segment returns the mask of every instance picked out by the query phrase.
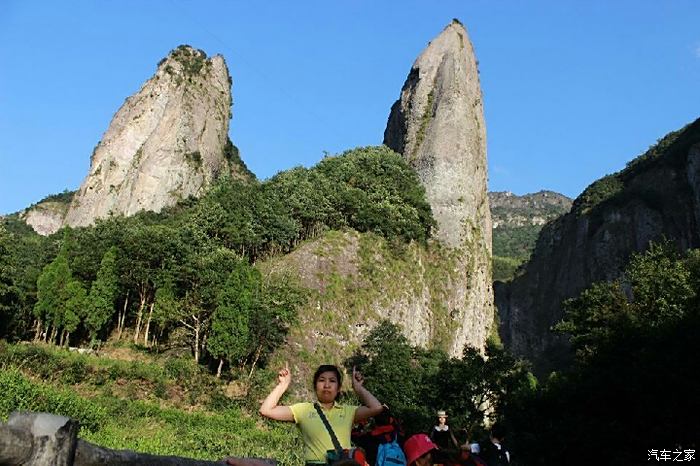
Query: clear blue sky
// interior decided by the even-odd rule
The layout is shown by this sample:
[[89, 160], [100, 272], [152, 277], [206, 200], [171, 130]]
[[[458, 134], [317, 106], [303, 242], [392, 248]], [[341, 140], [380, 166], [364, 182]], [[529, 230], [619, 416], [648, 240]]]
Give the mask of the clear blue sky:
[[120, 105], [153, 74], [160, 59], [183, 42], [211, 54], [224, 54], [232, 76], [234, 102], [230, 133], [245, 162], [261, 179], [296, 165], [312, 166], [326, 152], [336, 153], [356, 146], [381, 144], [389, 111], [417, 54], [455, 17], [466, 25], [479, 60], [487, 123], [490, 190], [509, 190], [519, 194], [549, 189], [574, 197], [595, 179], [620, 169], [660, 137], [700, 117], [700, 0], [580, 0], [514, 1], [499, 0], [381, 1], [377, 0], [228, 2], [171, 0], [65, 1], [0, 0], [0, 213], [14, 212], [53, 193], [78, 187], [88, 172], [90, 155]]

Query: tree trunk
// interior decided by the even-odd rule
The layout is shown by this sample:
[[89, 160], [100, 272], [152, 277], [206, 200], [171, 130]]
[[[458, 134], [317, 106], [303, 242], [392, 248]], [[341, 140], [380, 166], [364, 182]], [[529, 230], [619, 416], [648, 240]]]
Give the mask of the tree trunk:
[[41, 337], [42, 325], [41, 319], [37, 318], [36, 321], [35, 331], [34, 342], [38, 342], [39, 341]]
[[152, 316], [155, 302], [151, 302], [148, 315], [144, 332], [144, 346], [148, 346], [149, 333]]
[[194, 330], [195, 337], [194, 350], [194, 358], [196, 363], [199, 363], [200, 350], [199, 346], [200, 340], [200, 335], [201, 327], [199, 319], [193, 316], [195, 321]]
[[248, 380], [250, 380], [253, 374], [255, 366], [258, 361], [262, 351], [263, 346], [261, 343], [256, 349], [255, 357], [251, 365], [251, 369], [249, 373]]
[[142, 325], [143, 310], [145, 306], [146, 300], [146, 292], [142, 289], [140, 296], [140, 303], [137, 314], [137, 318], [135, 328], [134, 338], [133, 340], [134, 344], [138, 344], [138, 339], [140, 335], [141, 323]]
[[220, 378], [222, 370], [222, 369], [224, 362], [223, 358], [220, 358], [220, 359], [217, 371], [216, 377], [219, 378]]
[[125, 319], [127, 311], [129, 299], [129, 290], [127, 290], [127, 292], [123, 307], [123, 310], [119, 313], [118, 318], [118, 334], [117, 339], [120, 340], [121, 338], [124, 326]]

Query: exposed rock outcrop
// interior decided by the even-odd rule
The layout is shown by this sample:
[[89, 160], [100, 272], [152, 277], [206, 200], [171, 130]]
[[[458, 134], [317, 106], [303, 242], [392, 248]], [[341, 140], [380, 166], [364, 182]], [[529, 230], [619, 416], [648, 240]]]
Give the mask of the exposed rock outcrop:
[[55, 202], [45, 202], [29, 208], [20, 213], [20, 218], [30, 226], [36, 232], [41, 235], [46, 236], [54, 233], [62, 227], [68, 209], [68, 205]]
[[257, 264], [264, 274], [290, 276], [311, 292], [309, 302], [299, 310], [300, 323], [291, 330], [285, 356], [298, 362], [303, 361], [310, 363], [306, 370], [312, 372], [315, 364], [325, 361], [341, 362], [359, 347], [367, 333], [383, 319], [387, 319], [401, 326], [412, 345], [441, 348], [460, 356], [465, 339], [475, 335], [485, 338], [481, 333], [491, 327], [493, 315], [486, 313], [475, 314], [474, 319], [465, 323], [459, 310], [465, 299], [463, 269], [458, 265], [463, 258], [459, 250], [446, 248], [435, 242], [426, 246], [415, 242], [398, 249], [384, 238], [370, 233], [328, 231], [313, 241], [307, 242], [291, 253]]
[[[516, 195], [511, 192], [492, 192], [488, 194], [493, 225], [493, 229], [534, 226], [541, 226], [560, 215], [564, 214], [570, 210], [572, 203], [571, 199], [559, 193], [544, 190], [536, 193], [527, 194], [520, 196]], [[498, 253], [494, 249], [494, 254]]]
[[142, 210], [157, 211], [190, 196], [199, 196], [220, 175], [227, 173], [239, 174], [239, 167], [232, 161], [235, 149], [228, 139], [231, 99], [231, 81], [223, 56], [208, 58], [205, 53], [187, 46], [180, 46], [161, 61], [154, 76], [146, 82], [136, 94], [128, 98], [113, 118], [103, 138], [93, 152], [89, 174], [76, 194], [66, 216], [65, 224], [72, 226], [91, 225], [95, 219], [116, 215], [131, 215]]
[[481, 92], [477, 64], [471, 42], [463, 25], [455, 19], [428, 46], [416, 60], [402, 89], [400, 98], [392, 107], [384, 137], [384, 143], [404, 157], [417, 172], [426, 190], [426, 194], [438, 226], [436, 236], [446, 246], [461, 251], [462, 255], [457, 266], [461, 284], [453, 290], [454, 309], [450, 312], [460, 324], [450, 349], [452, 354], [459, 355], [465, 343], [482, 348], [486, 339], [493, 314], [493, 300], [491, 280], [491, 220], [487, 194], [486, 136]]
[[632, 253], [645, 250], [651, 241], [658, 241], [665, 237], [674, 241], [683, 249], [700, 247], [700, 119], [681, 130], [667, 135], [646, 153], [628, 164], [621, 172], [607, 176], [589, 186], [575, 201], [570, 212], [544, 227], [541, 232], [534, 252], [522, 275], [508, 284], [497, 284], [496, 301], [502, 324], [500, 332], [505, 343], [512, 351], [533, 361], [537, 372], [544, 373], [562, 366], [568, 358], [566, 338], [552, 334], [550, 327], [562, 318], [562, 301], [575, 296], [595, 281], [617, 279]]
[[62, 227], [70, 204], [76, 192], [66, 190], [62, 193], [50, 195], [19, 213], [19, 218], [29, 225], [38, 234], [46, 236], [54, 233]]

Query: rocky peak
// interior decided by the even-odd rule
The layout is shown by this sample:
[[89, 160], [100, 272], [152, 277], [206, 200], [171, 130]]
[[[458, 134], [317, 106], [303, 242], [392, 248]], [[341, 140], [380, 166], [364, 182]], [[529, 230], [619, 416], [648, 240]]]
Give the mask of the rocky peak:
[[220, 175], [227, 173], [243, 177], [241, 168], [231, 159], [231, 144], [227, 137], [231, 110], [231, 80], [223, 56], [208, 58], [204, 52], [188, 46], [181, 46], [170, 52], [159, 64], [156, 72], [134, 96], [129, 97], [113, 118], [102, 139], [92, 154], [90, 171], [71, 203], [64, 223], [71, 226], [91, 225], [95, 219], [116, 215], [131, 215], [142, 210], [158, 211], [190, 196], [199, 196]]
[[426, 188], [426, 193], [438, 225], [438, 237], [449, 246], [458, 247], [471, 238], [473, 227], [490, 231], [490, 217], [487, 203], [486, 138], [482, 101], [477, 65], [472, 45], [464, 27], [459, 21], [454, 20], [430, 43], [413, 64], [402, 90], [400, 98], [392, 107], [384, 137], [384, 144], [403, 155], [416, 170]]
[[481, 94], [476, 58], [466, 30], [459, 21], [453, 20], [426, 48], [415, 61], [403, 86], [399, 100], [392, 106], [384, 136], [384, 143], [404, 156], [419, 175], [438, 226], [436, 237], [461, 257], [457, 272], [459, 283], [453, 290], [449, 300], [454, 306], [449, 313], [458, 325], [451, 350], [452, 355], [460, 355], [464, 343], [481, 348], [486, 340], [493, 316], [493, 301], [491, 279], [491, 218], [487, 195], [486, 135]]

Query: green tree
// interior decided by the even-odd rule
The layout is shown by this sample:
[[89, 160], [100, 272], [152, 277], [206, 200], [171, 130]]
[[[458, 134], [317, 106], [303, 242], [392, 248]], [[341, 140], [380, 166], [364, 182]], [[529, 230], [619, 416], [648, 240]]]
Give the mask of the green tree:
[[234, 267], [219, 293], [217, 306], [212, 318], [211, 331], [207, 340], [207, 348], [210, 354], [219, 360], [217, 372], [217, 377], [220, 377], [224, 361], [230, 364], [243, 362], [250, 351], [251, 339], [250, 323], [252, 314], [256, 312], [260, 304], [260, 298], [261, 280], [259, 272], [244, 262], [240, 260]]
[[[184, 255], [191, 253], [191, 246], [183, 243], [180, 239], [181, 232], [173, 226], [162, 224], [150, 225], [142, 222], [129, 226], [125, 231], [123, 241], [118, 247], [122, 251], [117, 260], [123, 285], [137, 300], [133, 340], [136, 344], [142, 337], [148, 341], [148, 335], [142, 335], [153, 309], [153, 302], [158, 279], [164, 272], [185, 261]], [[193, 244], [199, 239], [195, 237], [190, 238]], [[186, 229], [187, 233], [192, 230]], [[121, 320], [126, 316], [121, 316]]]
[[506, 350], [488, 341], [483, 354], [473, 347], [465, 346], [462, 359], [452, 358], [443, 360], [427, 386], [431, 388], [425, 395], [432, 407], [449, 410], [452, 424], [466, 427], [470, 437], [482, 427], [487, 419], [490, 425], [496, 420], [509, 396], [532, 389], [532, 377], [529, 372], [527, 365], [511, 356]]
[[689, 303], [695, 298], [698, 290], [693, 288], [692, 272], [686, 261], [682, 259], [675, 246], [670, 241], [657, 244], [653, 242], [645, 253], [633, 256], [625, 272], [625, 276], [632, 291], [631, 301], [637, 318], [654, 327], [682, 317], [688, 308]]
[[305, 302], [307, 295], [303, 290], [294, 285], [294, 281], [291, 277], [279, 276], [273, 279], [269, 277], [263, 281], [260, 303], [250, 320], [251, 345], [248, 361], [250, 365], [249, 380], [257, 365], [267, 362], [267, 357], [284, 343], [287, 334], [291, 325], [297, 321], [298, 314], [297, 309]]
[[14, 277], [15, 273], [14, 259], [11, 254], [9, 246], [12, 239], [5, 229], [3, 225], [0, 225], [0, 338], [6, 337], [10, 326], [9, 324], [15, 317], [19, 303], [19, 290], [15, 284]]
[[183, 295], [178, 311], [178, 321], [188, 332], [195, 362], [199, 362], [201, 353], [209, 331], [211, 317], [217, 307], [219, 294], [230, 273], [240, 260], [234, 252], [224, 248], [216, 248], [211, 250], [196, 252], [184, 260], [178, 270], [178, 287]]
[[172, 277], [166, 276], [161, 282], [156, 290], [155, 294], [152, 321], [153, 329], [153, 342], [157, 345], [164, 334], [176, 320], [176, 316], [179, 314], [180, 304], [175, 292], [175, 287]]
[[63, 330], [59, 345], [64, 345], [69, 346], [70, 334], [74, 332], [78, 327], [81, 321], [81, 316], [85, 316], [88, 303], [87, 293], [85, 288], [79, 280], [71, 279], [66, 286], [65, 291], [65, 295], [64, 312], [62, 321], [63, 325]]
[[430, 417], [430, 407], [425, 406], [423, 395], [423, 383], [426, 378], [419, 360], [414, 358], [415, 352], [398, 325], [385, 320], [372, 330], [363, 341], [361, 348], [355, 355], [346, 362], [347, 366], [357, 365], [361, 367], [363, 373], [366, 377], [368, 389], [379, 399], [390, 407], [392, 411], [411, 427], [419, 431]]
[[62, 250], [52, 262], [44, 268], [37, 282], [37, 301], [34, 307], [34, 314], [38, 321], [36, 338], [39, 338], [40, 330], [44, 331], [44, 340], [54, 343], [59, 331], [63, 326], [66, 298], [66, 287], [72, 278], [65, 250]]
[[682, 319], [698, 295], [696, 271], [690, 266], [695, 254], [690, 252], [687, 260], [680, 257], [672, 243], [666, 242], [659, 244], [651, 244], [647, 251], [632, 256], [621, 279], [611, 282], [595, 283], [576, 297], [564, 302], [564, 319], [553, 327], [557, 332], [569, 334], [573, 349], [579, 358], [584, 359], [596, 353], [600, 348], [614, 344], [619, 335], [644, 329], [652, 329]]
[[95, 280], [92, 284], [89, 295], [89, 302], [88, 311], [85, 316], [85, 325], [89, 331], [91, 340], [97, 340], [100, 333], [112, 318], [115, 312], [114, 303], [117, 294], [118, 286], [118, 280], [116, 266], [117, 248], [113, 245], [104, 255], [101, 261], [100, 266]]
[[[510, 437], [512, 449], [521, 451], [524, 464], [589, 464], [602, 458], [612, 464], [636, 464], [640, 453], [654, 443], [693, 445], [700, 430], [700, 402], [697, 396], [700, 385], [692, 375], [697, 369], [697, 334], [700, 330], [698, 294], [700, 290], [700, 252], [696, 250], [680, 255], [670, 243], [651, 245], [647, 251], [633, 256], [624, 271], [622, 278], [616, 282], [595, 284], [565, 305], [565, 320], [556, 328], [570, 335], [578, 356], [568, 370], [550, 377], [535, 391], [514, 396], [502, 409], [503, 419], [515, 434]], [[596, 448], [591, 448], [590, 433], [595, 432]], [[551, 443], [552, 438], [562, 439]]]

